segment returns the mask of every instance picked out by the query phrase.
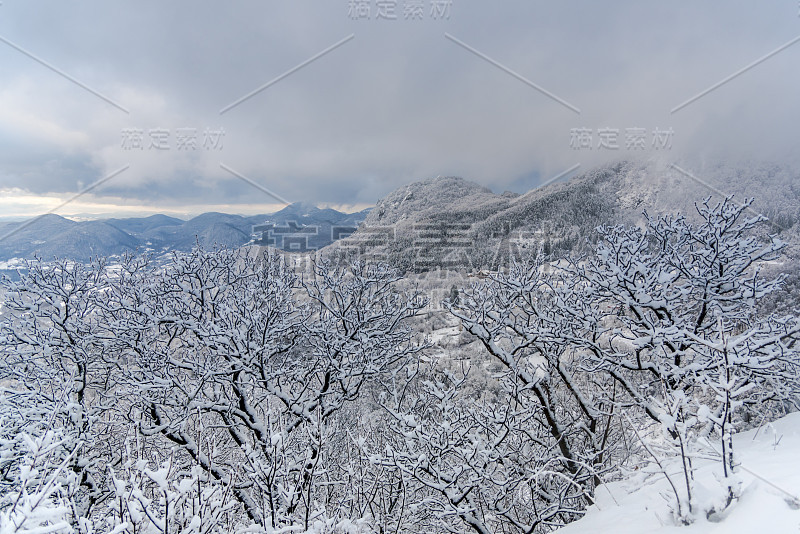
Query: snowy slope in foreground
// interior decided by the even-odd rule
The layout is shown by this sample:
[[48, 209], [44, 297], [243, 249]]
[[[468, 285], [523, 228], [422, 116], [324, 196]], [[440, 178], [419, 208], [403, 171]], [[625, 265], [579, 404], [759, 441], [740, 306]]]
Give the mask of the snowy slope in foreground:
[[[591, 507], [584, 518], [559, 530], [558, 534], [635, 534], [654, 533], [689, 534], [776, 534], [800, 532], [800, 510], [790, 505], [791, 498], [768, 483], [773, 484], [796, 497], [800, 496], [800, 413], [795, 413], [763, 427], [758, 432], [752, 431], [741, 434], [735, 443], [741, 465], [769, 482], [762, 481], [741, 469], [739, 475], [742, 481], [742, 496], [724, 515], [720, 522], [710, 522], [701, 515], [691, 526], [675, 526], [668, 503], [662, 495], [671, 498], [666, 480], [661, 476], [646, 482], [632, 479], [613, 483], [597, 489], [597, 505]], [[713, 472], [721, 469], [719, 464], [704, 463], [697, 471], [697, 485], [715, 489], [719, 486]], [[678, 484], [681, 479], [677, 474], [673, 479]]]

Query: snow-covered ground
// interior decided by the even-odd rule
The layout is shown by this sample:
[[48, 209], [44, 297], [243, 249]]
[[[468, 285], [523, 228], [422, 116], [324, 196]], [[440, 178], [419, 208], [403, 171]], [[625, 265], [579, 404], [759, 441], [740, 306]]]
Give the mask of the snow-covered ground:
[[[559, 530], [559, 534], [635, 534], [656, 533], [693, 534], [767, 534], [800, 533], [800, 459], [800, 413], [794, 413], [762, 428], [736, 436], [735, 447], [741, 467], [738, 472], [742, 482], [741, 496], [715, 523], [700, 515], [690, 526], [677, 526], [672, 518], [669, 503], [673, 499], [663, 475], [644, 480], [643, 476], [633, 477], [624, 481], [611, 483], [596, 490], [597, 505], [591, 507], [584, 518]], [[709, 461], [700, 462], [696, 475], [697, 488], [701, 494], [704, 488], [720, 488], [714, 474], [721, 468]], [[677, 474], [674, 480], [681, 481]]]
[[463, 330], [458, 326], [449, 326], [434, 331], [428, 336], [431, 343], [443, 346], [447, 346], [456, 343], [457, 339]]

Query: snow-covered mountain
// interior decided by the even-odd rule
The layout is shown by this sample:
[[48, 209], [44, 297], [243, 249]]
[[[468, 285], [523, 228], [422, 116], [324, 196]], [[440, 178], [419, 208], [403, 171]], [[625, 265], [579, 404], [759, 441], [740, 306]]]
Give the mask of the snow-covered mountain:
[[[556, 254], [587, 252], [596, 236], [595, 228], [600, 225], [635, 224], [642, 222], [644, 210], [653, 215], [680, 213], [692, 219], [696, 214], [694, 204], [709, 196], [719, 199], [731, 194], [738, 202], [753, 197], [752, 214], [765, 214], [770, 220], [769, 230], [791, 244], [800, 243], [798, 235], [800, 216], [800, 171], [769, 164], [749, 164], [745, 166], [714, 165], [697, 170], [678, 166], [660, 167], [655, 164], [622, 162], [585, 172], [563, 183], [555, 183], [518, 195], [511, 193], [496, 194], [477, 184], [455, 177], [438, 178], [417, 182], [398, 189], [379, 201], [359, 232], [333, 247], [358, 247], [406, 269], [421, 271], [439, 267], [468, 269], [495, 268], [521, 249], [543, 247], [546, 252]], [[792, 246], [787, 254], [796, 258], [798, 247]]]
[[457, 177], [440, 177], [433, 179], [419, 181], [397, 189], [379, 201], [364, 221], [367, 226], [392, 225], [417, 222], [429, 218], [434, 218], [441, 214], [442, 210], [454, 212], [470, 211], [479, 206], [488, 213], [500, 211], [508, 206], [508, 199], [494, 194], [490, 189]]

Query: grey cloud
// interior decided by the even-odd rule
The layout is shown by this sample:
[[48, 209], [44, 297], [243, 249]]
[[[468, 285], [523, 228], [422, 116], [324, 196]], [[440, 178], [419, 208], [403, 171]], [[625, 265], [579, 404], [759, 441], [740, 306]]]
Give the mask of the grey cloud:
[[[796, 97], [800, 76], [800, 44], [793, 46], [674, 114], [670, 109], [800, 34], [797, 6], [791, 3], [712, 2], [675, 4], [627, 1], [613, 3], [452, 0], [450, 20], [403, 21], [401, 0], [397, 2], [398, 20], [350, 20], [347, 0], [316, 1], [170, 2], [76, 2], [5, 0], [0, 8], [0, 33], [131, 110], [127, 115], [7, 46], [0, 44], [4, 72], [0, 84], [0, 131], [8, 141], [0, 151], [0, 187], [19, 187], [35, 193], [62, 191], [97, 179], [126, 163], [132, 167], [97, 192], [153, 203], [253, 202], [255, 190], [219, 168], [220, 160], [289, 199], [336, 203], [371, 203], [403, 183], [438, 175], [460, 175], [496, 189], [525, 190], [580, 162], [583, 169], [608, 160], [639, 157], [768, 159], [796, 164], [793, 133], [800, 108]], [[122, 128], [168, 129], [174, 138], [177, 128], [224, 128], [224, 147], [217, 151], [126, 151], [120, 146]], [[620, 130], [620, 150], [576, 150], [570, 147], [571, 128], [594, 129], [608, 127]], [[581, 109], [578, 115], [444, 37], [446, 32]], [[356, 38], [222, 115], [219, 110], [351, 34]], [[648, 132], [648, 150], [640, 154], [624, 150], [624, 129], [641, 126]], [[653, 128], [674, 128], [671, 152], [656, 154], [649, 144]], [[21, 123], [29, 125], [29, 133], [16, 135]]]

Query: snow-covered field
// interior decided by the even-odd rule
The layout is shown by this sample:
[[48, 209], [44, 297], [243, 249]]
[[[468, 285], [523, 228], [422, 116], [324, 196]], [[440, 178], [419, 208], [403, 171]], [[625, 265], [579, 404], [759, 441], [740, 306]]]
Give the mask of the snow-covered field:
[[[673, 521], [669, 505], [673, 498], [663, 474], [647, 479], [643, 476], [636, 476], [624, 481], [611, 483], [596, 490], [597, 505], [591, 507], [584, 518], [559, 530], [559, 534], [634, 534], [657, 533], [706, 534], [778, 534], [800, 532], [800, 457], [800, 413], [794, 413], [760, 429], [743, 433], [734, 439], [740, 465], [741, 496], [715, 523], [700, 515], [690, 526], [679, 526]], [[720, 487], [714, 476], [721, 468], [706, 459], [696, 473], [697, 489]], [[678, 466], [673, 464], [672, 472], [678, 471]]]

